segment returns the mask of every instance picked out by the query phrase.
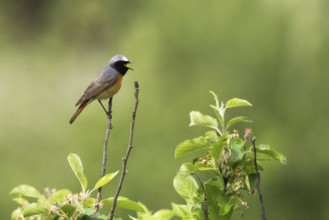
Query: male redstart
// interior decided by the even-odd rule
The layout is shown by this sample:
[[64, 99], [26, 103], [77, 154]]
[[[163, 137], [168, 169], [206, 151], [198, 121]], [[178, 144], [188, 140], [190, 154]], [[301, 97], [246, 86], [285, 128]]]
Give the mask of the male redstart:
[[96, 79], [92, 81], [76, 104], [76, 106], [79, 106], [77, 110], [68, 123], [72, 124], [85, 107], [90, 103], [95, 100], [102, 100], [107, 99], [111, 97], [117, 93], [120, 89], [123, 77], [127, 72], [131, 68], [126, 65], [132, 63], [123, 55], [116, 55], [112, 57], [106, 66]]

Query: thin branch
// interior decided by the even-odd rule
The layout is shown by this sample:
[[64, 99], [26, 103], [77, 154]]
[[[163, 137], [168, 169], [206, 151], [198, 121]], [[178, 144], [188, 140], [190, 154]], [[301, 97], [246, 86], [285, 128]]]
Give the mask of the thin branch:
[[136, 115], [139, 102], [139, 85], [137, 81], [136, 80], [134, 85], [135, 87], [135, 103], [134, 108], [132, 114], [132, 119], [130, 129], [130, 134], [128, 146], [127, 150], [126, 155], [122, 160], [122, 170], [120, 180], [118, 184], [117, 190], [115, 195], [113, 201], [112, 207], [109, 216], [108, 220], [112, 220], [114, 216], [114, 214], [116, 207], [117, 200], [119, 196], [123, 183], [127, 170], [126, 171], [127, 165], [127, 164], [131, 151], [133, 147], [133, 142], [134, 130]]
[[261, 180], [259, 171], [257, 162], [256, 147], [256, 138], [254, 137], [251, 141], [253, 145], [254, 155], [254, 163], [256, 171], [257, 181], [257, 189], [259, 197], [259, 199], [261, 207], [261, 216], [262, 220], [266, 220], [265, 209], [265, 207], [260, 185], [261, 185]]
[[[113, 98], [112, 96], [109, 100], [108, 105], [108, 111], [106, 111], [106, 110], [100, 100], [99, 102], [102, 106], [104, 110], [107, 114], [108, 123], [107, 126], [105, 138], [103, 144], [103, 156], [101, 173], [101, 177], [103, 177], [104, 176], [106, 172], [107, 154], [107, 150], [108, 142], [110, 134], [110, 131], [112, 127], [112, 106]], [[95, 208], [96, 210], [96, 212], [98, 212], [100, 207], [100, 202], [102, 198], [101, 194], [102, 190], [102, 188], [101, 186], [98, 190]]]

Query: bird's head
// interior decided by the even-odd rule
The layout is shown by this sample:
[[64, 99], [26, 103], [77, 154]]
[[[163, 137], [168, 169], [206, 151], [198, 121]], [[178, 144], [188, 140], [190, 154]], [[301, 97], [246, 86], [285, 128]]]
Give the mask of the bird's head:
[[128, 58], [123, 55], [115, 55], [114, 58], [113, 56], [109, 62], [109, 65], [119, 72], [120, 74], [125, 75], [126, 73], [129, 69], [134, 70], [126, 65], [132, 63], [132, 62], [128, 60]]

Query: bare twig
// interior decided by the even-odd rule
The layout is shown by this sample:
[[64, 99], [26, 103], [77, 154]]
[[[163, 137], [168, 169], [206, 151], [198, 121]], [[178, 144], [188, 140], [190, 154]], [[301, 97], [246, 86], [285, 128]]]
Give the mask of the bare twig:
[[[102, 103], [99, 101], [104, 110], [107, 114], [108, 123], [107, 126], [105, 138], [103, 144], [103, 156], [101, 173], [101, 177], [103, 177], [104, 176], [106, 172], [107, 154], [107, 150], [108, 142], [110, 134], [110, 131], [112, 127], [112, 121], [111, 123], [112, 117], [112, 106], [113, 98], [112, 96], [109, 100], [108, 105], [108, 111], [106, 111], [106, 110]], [[96, 210], [96, 212], [98, 212], [100, 207], [100, 202], [102, 198], [101, 194], [102, 190], [102, 188], [101, 186], [98, 190], [95, 208]]]
[[266, 220], [265, 209], [265, 207], [263, 197], [261, 190], [260, 183], [261, 185], [261, 180], [259, 171], [257, 162], [256, 147], [256, 139], [254, 136], [253, 139], [251, 141], [253, 145], [254, 155], [254, 163], [256, 171], [257, 180], [257, 189], [259, 197], [259, 199], [261, 207], [261, 216], [262, 220]]
[[126, 171], [128, 159], [130, 155], [130, 153], [133, 147], [133, 143], [134, 129], [136, 116], [138, 104], [139, 102], [138, 94], [139, 96], [139, 85], [137, 81], [135, 81], [135, 103], [134, 108], [132, 114], [132, 119], [130, 129], [130, 134], [128, 146], [127, 151], [125, 156], [122, 160], [122, 170], [120, 180], [118, 184], [117, 190], [113, 200], [113, 202], [108, 219], [111, 220], [112, 220], [114, 216], [114, 212], [116, 208], [117, 199], [118, 199], [123, 183], [127, 170]]

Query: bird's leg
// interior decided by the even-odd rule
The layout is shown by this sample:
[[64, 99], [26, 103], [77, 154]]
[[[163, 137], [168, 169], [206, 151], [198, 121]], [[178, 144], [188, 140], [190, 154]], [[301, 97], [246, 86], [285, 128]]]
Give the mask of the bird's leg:
[[113, 96], [109, 98], [108, 107], [108, 113], [107, 111], [108, 118], [109, 116], [111, 120], [112, 118], [112, 110]]
[[108, 114], [108, 112], [100, 100], [98, 100], [98, 101], [102, 107], [106, 114], [107, 116]]

